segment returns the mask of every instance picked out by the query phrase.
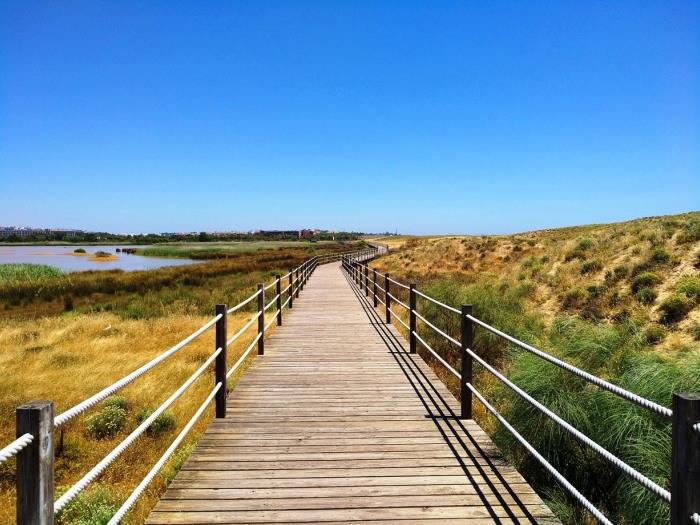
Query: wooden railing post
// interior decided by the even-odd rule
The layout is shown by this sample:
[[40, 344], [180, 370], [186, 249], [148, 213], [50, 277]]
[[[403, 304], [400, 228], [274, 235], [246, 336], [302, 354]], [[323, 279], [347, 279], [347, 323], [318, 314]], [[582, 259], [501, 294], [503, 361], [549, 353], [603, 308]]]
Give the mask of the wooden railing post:
[[305, 282], [305, 281], [306, 261], [302, 263], [301, 267], [300, 284], [299, 282], [300, 290], [303, 290]]
[[295, 293], [295, 297], [297, 298], [299, 297], [300, 285], [300, 267], [296, 267], [296, 275], [295, 282], [296, 280]]
[[461, 347], [461, 368], [460, 373], [462, 377], [460, 386], [461, 416], [462, 419], [472, 419], [472, 391], [466, 387], [467, 383], [472, 384], [473, 378], [473, 359], [466, 351], [467, 348], [471, 350], [473, 345], [473, 335], [474, 331], [473, 322], [467, 316], [472, 314], [472, 305], [462, 305], [461, 310], [461, 335], [460, 339]]
[[227, 394], [226, 389], [227, 379], [226, 381], [227, 367], [227, 308], [225, 304], [217, 304], [215, 308], [215, 315], [222, 315], [216, 323], [215, 330], [215, 350], [222, 349], [216, 358], [215, 363], [215, 385], [221, 382], [222, 385], [216, 394], [215, 401], [215, 418], [226, 418], [226, 398]]
[[385, 300], [385, 320], [386, 324], [391, 324], [391, 313], [390, 309], [391, 299], [389, 295], [390, 293], [390, 280], [389, 282], [390, 275], [386, 272], [384, 278]]
[[368, 266], [366, 262], [364, 265], [364, 276], [365, 292], [367, 298], [369, 295], [368, 276]]
[[276, 306], [278, 311], [277, 318], [277, 325], [280, 326], [282, 325], [282, 304], [281, 281], [281, 277], [278, 273], [276, 276], [276, 296], [277, 294]]
[[264, 355], [264, 314], [265, 302], [264, 283], [260, 283], [258, 286], [258, 291], [259, 291], [257, 304], [259, 313], [258, 320], [258, 332], [259, 336], [257, 347], [258, 345], [258, 355]]
[[410, 353], [417, 353], [417, 342], [415, 333], [416, 331], [416, 316], [415, 311], [416, 307], [416, 303], [415, 284], [409, 284], [409, 333]]
[[377, 287], [377, 273], [376, 269], [373, 269], [373, 305], [375, 308], [378, 306]]
[[17, 454], [16, 479], [17, 488], [16, 497], [16, 524], [21, 525], [54, 525], [54, 458], [53, 435], [53, 403], [49, 401], [34, 401], [21, 406], [16, 409], [16, 436], [19, 437], [27, 433], [33, 436], [33, 441]]
[[292, 269], [289, 273], [289, 286], [288, 290], [289, 300], [289, 309], [292, 309], [293, 307], [294, 292], [293, 287], [294, 275], [294, 270]]
[[692, 427], [700, 422], [700, 394], [673, 394], [672, 409], [672, 449], [671, 502], [671, 525], [685, 525], [690, 523], [690, 517], [695, 513], [700, 514], [700, 432]]

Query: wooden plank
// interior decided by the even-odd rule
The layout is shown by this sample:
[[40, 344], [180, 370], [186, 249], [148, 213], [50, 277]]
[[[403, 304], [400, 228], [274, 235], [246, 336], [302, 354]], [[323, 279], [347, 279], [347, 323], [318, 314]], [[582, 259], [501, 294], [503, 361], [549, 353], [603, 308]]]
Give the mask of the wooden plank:
[[258, 357], [227, 399], [227, 418], [214, 420], [146, 523], [346, 523], [361, 520], [363, 524], [414, 523], [558, 523], [541, 499], [516, 470], [507, 464], [495, 445], [473, 420], [459, 420], [459, 403], [418, 355], [407, 353], [408, 346], [395, 329], [370, 316], [336, 265], [319, 266], [281, 325], [265, 340], [265, 355]]

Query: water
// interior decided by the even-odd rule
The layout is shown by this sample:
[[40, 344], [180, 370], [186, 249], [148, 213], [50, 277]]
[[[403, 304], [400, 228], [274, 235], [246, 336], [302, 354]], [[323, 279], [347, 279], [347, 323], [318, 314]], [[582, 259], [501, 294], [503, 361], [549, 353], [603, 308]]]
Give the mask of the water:
[[[144, 247], [131, 245], [119, 246], [75, 246], [0, 246], [0, 264], [15, 263], [23, 263], [44, 264], [56, 267], [65, 272], [73, 272], [91, 270], [104, 270], [121, 269], [126, 271], [145, 270], [169, 266], [183, 265], [201, 262], [190, 259], [178, 258], [149, 257], [115, 252], [117, 248], [137, 248]], [[88, 256], [98, 251], [108, 252], [118, 258], [112, 261], [98, 261], [90, 260]], [[86, 249], [87, 255], [72, 255], [74, 250], [80, 248]]]

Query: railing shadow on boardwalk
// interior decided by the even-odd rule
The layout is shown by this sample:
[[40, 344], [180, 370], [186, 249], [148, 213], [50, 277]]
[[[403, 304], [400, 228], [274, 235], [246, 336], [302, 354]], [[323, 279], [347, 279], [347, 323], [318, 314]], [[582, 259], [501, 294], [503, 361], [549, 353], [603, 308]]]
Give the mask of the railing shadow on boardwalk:
[[[535, 519], [518, 495], [498, 469], [492, 459], [494, 454], [483, 449], [443, 393], [438, 390], [422, 368], [422, 358], [415, 354], [410, 354], [405, 346], [406, 341], [397, 334], [391, 325], [387, 325], [375, 309], [368, 301], [348, 275], [342, 272], [356, 296], [370, 323], [382, 340], [419, 399], [427, 411], [426, 417], [432, 420], [440, 434], [460, 465], [465, 475], [475, 489], [490, 517], [497, 523], [502, 523], [491, 504], [464, 460], [460, 452], [467, 454], [471, 461], [471, 465], [475, 467], [510, 518], [516, 523], [520, 522], [492, 478], [496, 478], [528, 520], [532, 523], [543, 523], [541, 518]], [[467, 445], [466, 438], [478, 453], [474, 453]], [[485, 460], [487, 469], [480, 464], [479, 459]]]

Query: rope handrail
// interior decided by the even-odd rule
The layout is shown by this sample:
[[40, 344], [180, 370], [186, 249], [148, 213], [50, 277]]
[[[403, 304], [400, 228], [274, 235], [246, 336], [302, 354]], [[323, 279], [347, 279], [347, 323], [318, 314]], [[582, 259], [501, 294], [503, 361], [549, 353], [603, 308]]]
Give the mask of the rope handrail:
[[285, 308], [290, 301], [291, 299], [291, 295], [290, 298], [289, 296], [283, 304], [282, 303], [282, 308]]
[[271, 316], [270, 320], [266, 323], [264, 327], [264, 331], [268, 331], [267, 330], [271, 324], [275, 321], [280, 312], [280, 310], [277, 310], [276, 313]]
[[242, 302], [227, 310], [227, 314], [230, 314], [238, 310], [250, 302], [254, 299], [261, 293], [260, 290], [258, 290], [255, 292], [250, 296]]
[[434, 350], [418, 335], [416, 331], [412, 331], [413, 335], [415, 336], [417, 340], [421, 342], [426, 349], [436, 358], [454, 375], [461, 380], [462, 378], [461, 374], [458, 372], [445, 360]]
[[269, 289], [273, 287], [277, 284], [277, 280], [275, 279], [272, 283], [263, 287], [263, 290], [267, 291]]
[[390, 311], [393, 315], [392, 319], [393, 318], [394, 318], [400, 322], [406, 329], [410, 330], [410, 328], [401, 318], [398, 314], [389, 308], [388, 307], [389, 313]]
[[693, 424], [693, 428], [696, 432], [700, 432], [700, 422], [698, 423], [694, 425]]
[[563, 487], [576, 499], [600, 522], [606, 525], [614, 525], [558, 471], [520, 434], [507, 421], [481, 394], [471, 383], [466, 383], [466, 386], [482, 404], [513, 436], [546, 470], [552, 474]]
[[422, 321], [436, 332], [460, 348], [463, 347], [461, 343], [437, 327], [415, 310], [411, 310], [416, 316], [416, 317]]
[[409, 286], [404, 284], [389, 277], [387, 277], [387, 280], [392, 283], [397, 285], [405, 289], [409, 289], [410, 288]]
[[276, 294], [271, 300], [264, 308], [265, 311], [267, 311], [276, 301], [279, 298], [280, 294]]
[[226, 374], [227, 380], [243, 362], [263, 334], [259, 332], [247, 348], [239, 358], [232, 366]]
[[198, 337], [217, 322], [223, 316], [220, 314], [213, 318], [204, 325], [187, 337], [163, 353], [156, 357], [121, 379], [85, 400], [60, 414], [54, 418], [54, 427], [59, 427], [74, 417], [83, 412], [130, 383], [178, 351]]
[[122, 441], [104, 458], [59, 498], [54, 502], [54, 512], [58, 512], [92, 482], [99, 475], [127, 448], [142, 434], [148, 429], [155, 420], [161, 414], [181, 396], [208, 367], [222, 351], [222, 348], [218, 348], [190, 377], [147, 418]]
[[553, 356], [515, 338], [487, 324], [471, 315], [467, 315], [467, 318], [490, 332], [543, 359], [597, 386], [617, 395], [626, 400], [634, 403], [657, 414], [668, 418], [672, 418], [672, 410], [658, 404], [597, 377]]
[[466, 348], [467, 353], [493, 375], [531, 405], [536, 408], [555, 423], [568, 432], [580, 442], [594, 451], [614, 466], [630, 477], [652, 493], [667, 502], [671, 500], [671, 493], [645, 476], [577, 429], [546, 407], [508, 379], [470, 349]]
[[460, 310], [439, 301], [422, 292], [415, 288], [415, 293], [420, 296], [432, 302], [437, 305], [442, 307], [454, 313], [461, 314]]
[[700, 525], [700, 514], [698, 513], [694, 513], [691, 517], [692, 522], [698, 525]]
[[242, 333], [246, 331], [261, 314], [262, 313], [258, 311], [237, 333], [227, 340], [226, 345], [227, 347], [239, 337]]
[[0, 464], [1, 464], [17, 454], [26, 447], [33, 441], [34, 437], [31, 433], [26, 433], [16, 439], [0, 450]]
[[129, 496], [109, 521], [107, 525], [116, 525], [121, 522], [124, 517], [160, 470], [195, 424], [216, 394], [223, 386], [221, 382], [218, 382], [197, 410], [163, 454]]
[[410, 310], [409, 306], [404, 303], [389, 292], [388, 295], [393, 301], [400, 305], [405, 309], [410, 311]]

